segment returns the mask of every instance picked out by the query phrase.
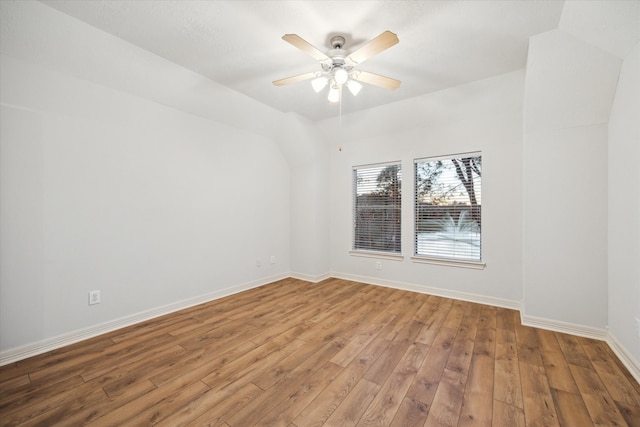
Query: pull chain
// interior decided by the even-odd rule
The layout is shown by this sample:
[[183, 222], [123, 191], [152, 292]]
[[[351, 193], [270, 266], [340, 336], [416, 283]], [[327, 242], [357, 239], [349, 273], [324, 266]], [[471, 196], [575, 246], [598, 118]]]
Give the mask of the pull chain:
[[339, 108], [339, 127], [341, 130], [342, 126], [342, 85], [340, 85], [340, 89]]

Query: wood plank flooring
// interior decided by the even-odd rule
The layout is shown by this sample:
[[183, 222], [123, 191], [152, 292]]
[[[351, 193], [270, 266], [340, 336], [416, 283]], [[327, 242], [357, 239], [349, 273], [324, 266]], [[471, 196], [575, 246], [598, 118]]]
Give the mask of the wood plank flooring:
[[293, 279], [287, 279], [123, 329], [0, 368], [0, 425], [5, 426], [151, 426], [283, 426], [287, 427], [344, 426], [640, 426], [640, 387], [604, 342], [522, 326], [517, 311], [335, 279], [313, 284]]

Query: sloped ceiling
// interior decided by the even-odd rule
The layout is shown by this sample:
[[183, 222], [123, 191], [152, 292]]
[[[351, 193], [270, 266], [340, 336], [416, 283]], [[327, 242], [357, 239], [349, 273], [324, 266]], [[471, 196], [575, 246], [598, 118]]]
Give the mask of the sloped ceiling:
[[[82, 0], [1, 0], [2, 54], [29, 60], [44, 60], [47, 66], [90, 81], [127, 91], [204, 116], [230, 116], [234, 125], [239, 120], [257, 120], [245, 101], [231, 107], [216, 97], [222, 92], [216, 87], [246, 95], [258, 106], [269, 105], [271, 111], [292, 112], [316, 121], [368, 109], [525, 68], [531, 37], [551, 31], [559, 30], [622, 59], [638, 42], [640, 30], [640, 0], [506, 1], [479, 0], [413, 1], [296, 1]], [[346, 51], [353, 51], [385, 30], [394, 31], [401, 42], [360, 65], [365, 70], [399, 79], [403, 84], [394, 92], [367, 85], [356, 98], [346, 93], [340, 108], [327, 102], [326, 93], [315, 94], [307, 81], [280, 87], [271, 85], [273, 80], [320, 69], [318, 63], [280, 38], [286, 33], [296, 33], [322, 50], [329, 50], [329, 39], [337, 33], [346, 37]], [[202, 76], [210, 85], [194, 84], [194, 76]], [[83, 31], [87, 24], [97, 31]], [[245, 113], [224, 112], [231, 108]]]
[[559, 25], [559, 29], [612, 54], [623, 59], [638, 42], [640, 37], [640, 1], [636, 0], [616, 1], [569, 1], [565, 3]]
[[283, 112], [296, 112], [314, 121], [338, 115], [340, 110], [326, 101], [326, 94], [315, 94], [307, 81], [277, 88], [271, 84], [273, 80], [320, 69], [318, 63], [281, 39], [284, 33], [295, 33], [322, 50], [328, 50], [330, 37], [337, 34], [345, 36], [347, 50], [352, 51], [387, 29], [398, 34], [401, 43], [362, 64], [362, 69], [402, 80], [402, 86], [394, 92], [368, 86], [355, 98], [348, 94], [343, 98], [342, 114], [401, 100], [524, 68], [526, 62], [529, 37], [558, 27], [563, 7], [563, 1], [223, 1], [109, 1], [43, 0], [42, 3], [171, 61]]

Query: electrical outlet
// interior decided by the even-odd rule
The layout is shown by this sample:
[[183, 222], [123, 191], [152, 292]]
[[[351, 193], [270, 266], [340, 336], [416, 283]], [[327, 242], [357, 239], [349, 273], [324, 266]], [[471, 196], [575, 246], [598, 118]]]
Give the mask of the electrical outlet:
[[93, 305], [98, 304], [101, 302], [101, 297], [100, 290], [96, 290], [92, 291], [89, 291], [89, 305]]
[[273, 254], [270, 258], [270, 262], [271, 264], [275, 264], [276, 262], [276, 258]]
[[376, 267], [375, 265], [376, 270], [382, 270], [382, 262], [380, 261], [376, 261]]

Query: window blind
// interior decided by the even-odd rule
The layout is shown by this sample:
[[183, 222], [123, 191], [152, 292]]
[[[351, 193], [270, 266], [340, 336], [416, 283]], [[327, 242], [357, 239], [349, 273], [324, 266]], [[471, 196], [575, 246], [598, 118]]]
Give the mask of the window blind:
[[385, 252], [399, 254], [401, 250], [401, 167], [400, 162], [353, 167], [353, 250]]
[[466, 153], [448, 156], [420, 159], [414, 160], [415, 184], [415, 255], [455, 261], [481, 261], [481, 190], [482, 158], [481, 153]]

